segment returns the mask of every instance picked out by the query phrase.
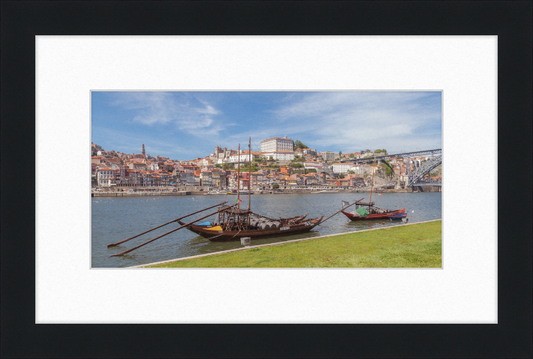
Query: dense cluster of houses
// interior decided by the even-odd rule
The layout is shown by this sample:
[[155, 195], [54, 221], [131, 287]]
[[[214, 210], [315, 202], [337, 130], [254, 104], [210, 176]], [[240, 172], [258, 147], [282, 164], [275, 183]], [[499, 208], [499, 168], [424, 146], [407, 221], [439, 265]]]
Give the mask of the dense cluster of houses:
[[[335, 153], [330, 151], [318, 152], [313, 149], [293, 149], [294, 142], [286, 137], [283, 138], [276, 137], [262, 141], [260, 152], [228, 149], [217, 146], [215, 152], [206, 157], [179, 161], [160, 156], [153, 157], [145, 153], [144, 143], [140, 154], [129, 154], [113, 151], [105, 151], [98, 145], [92, 144], [92, 156], [91, 161], [92, 183], [94, 187], [155, 187], [178, 186], [206, 186], [212, 188], [238, 188], [237, 179], [241, 188], [247, 188], [250, 180], [253, 188], [270, 188], [275, 184], [281, 187], [310, 186], [317, 185], [354, 187], [366, 185], [373, 170], [383, 168], [379, 165], [343, 163], [334, 160], [361, 158], [375, 155], [370, 151], [350, 153]], [[403, 159], [391, 159], [389, 163], [398, 177], [406, 174], [407, 166]], [[257, 164], [253, 173], [241, 172], [238, 180], [236, 167], [240, 164], [247, 163], [250, 159]], [[422, 162], [426, 158], [415, 158], [411, 160]], [[414, 161], [411, 165], [418, 164]]]

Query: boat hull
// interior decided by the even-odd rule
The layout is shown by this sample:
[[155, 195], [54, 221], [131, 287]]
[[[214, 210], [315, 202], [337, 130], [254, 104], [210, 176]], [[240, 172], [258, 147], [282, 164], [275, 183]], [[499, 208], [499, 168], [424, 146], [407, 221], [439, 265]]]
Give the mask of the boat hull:
[[403, 214], [394, 215], [388, 218], [391, 220], [400, 220], [408, 216], [407, 215], [406, 213], [405, 213], [401, 213]]
[[298, 224], [292, 225], [288, 225], [279, 228], [265, 229], [254, 229], [238, 231], [226, 231], [212, 230], [216, 226], [206, 225], [198, 225], [192, 224], [187, 227], [190, 230], [211, 241], [237, 241], [244, 237], [248, 237], [252, 239], [256, 239], [277, 237], [286, 236], [304, 233], [311, 231], [315, 226], [319, 224], [323, 216], [319, 218], [308, 220]]
[[404, 214], [405, 214], [406, 217], [405, 211], [405, 208], [388, 212], [379, 214], [369, 214], [368, 216], [364, 217], [355, 216], [353, 213], [342, 211], [341, 212], [352, 221], [370, 220], [379, 219], [388, 219], [392, 218], [395, 219], [399, 217], [395, 217]]

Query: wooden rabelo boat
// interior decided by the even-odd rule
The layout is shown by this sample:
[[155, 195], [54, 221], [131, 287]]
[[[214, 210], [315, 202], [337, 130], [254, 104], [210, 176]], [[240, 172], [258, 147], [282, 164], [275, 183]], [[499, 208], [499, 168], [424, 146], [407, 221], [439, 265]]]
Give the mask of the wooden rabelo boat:
[[[188, 229], [212, 241], [226, 241], [237, 240], [248, 237], [252, 239], [266, 238], [293, 235], [308, 232], [320, 223], [324, 216], [312, 219], [306, 219], [307, 214], [298, 217], [273, 219], [253, 212], [249, 210], [243, 210], [230, 206], [224, 206], [218, 213], [218, 220], [214, 223], [191, 224], [187, 226]], [[184, 226], [183, 221], [177, 221]]]
[[[249, 238], [251, 240], [256, 239], [286, 236], [308, 232], [356, 202], [352, 203], [323, 220], [324, 215], [311, 219], [307, 219], [307, 214], [289, 218], [271, 218], [251, 211], [250, 181], [248, 181], [248, 210], [240, 209], [240, 181], [238, 180], [237, 197], [236, 203], [232, 205], [226, 205], [226, 201], [183, 216], [124, 240], [110, 244], [106, 247], [113, 247], [169, 224], [177, 222], [180, 226], [161, 235], [132, 248], [111, 256], [121, 256], [180, 229], [185, 228], [211, 241], [229, 241]], [[216, 211], [186, 223], [182, 219], [215, 207], [219, 207]], [[217, 214], [217, 219], [214, 223], [206, 222], [197, 224], [195, 223]], [[238, 166], [238, 178], [240, 178], [240, 160]], [[251, 144], [251, 138], [248, 145], [250, 150]], [[248, 170], [251, 172], [251, 165]]]
[[[352, 212], [341, 210], [342, 213], [352, 221], [363, 220], [384, 219], [388, 219], [392, 220], [405, 218], [407, 216], [405, 208], [401, 209], [394, 210], [386, 209], [382, 209], [375, 206], [374, 202], [372, 202], [372, 198], [374, 178], [374, 168], [373, 166], [372, 175], [370, 197], [369, 202], [365, 203], [361, 199], [355, 202], [355, 208]], [[343, 208], [348, 202], [343, 201]], [[375, 165], [375, 156], [374, 158], [374, 167]]]
[[375, 206], [373, 202], [366, 203], [358, 201], [355, 202], [356, 209], [353, 211], [347, 211], [341, 210], [342, 213], [352, 221], [361, 220], [384, 219], [400, 219], [406, 217], [405, 208], [396, 210], [382, 209]]

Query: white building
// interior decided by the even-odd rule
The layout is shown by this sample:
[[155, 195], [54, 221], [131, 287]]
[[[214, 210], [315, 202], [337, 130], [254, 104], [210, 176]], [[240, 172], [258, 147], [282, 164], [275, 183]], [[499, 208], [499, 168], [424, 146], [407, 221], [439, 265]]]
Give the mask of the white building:
[[110, 186], [112, 182], [115, 183], [111, 180], [113, 179], [114, 181], [115, 172], [112, 168], [105, 167], [97, 169], [97, 175], [96, 173], [97, 178], [97, 182], [99, 186]]
[[200, 159], [197, 163], [199, 167], [203, 167], [208, 166], [213, 164], [213, 161], [207, 158]]
[[354, 167], [353, 163], [333, 163], [332, 165], [333, 173], [346, 173]]
[[295, 158], [294, 153], [293, 151], [277, 151], [273, 152], [264, 152], [260, 155], [268, 159], [272, 158], [274, 160], [289, 161], [294, 159]]
[[304, 168], [309, 169], [316, 169], [317, 171], [322, 170], [329, 170], [329, 168], [326, 164], [316, 161], [307, 161], [305, 162], [304, 163]]
[[294, 152], [294, 143], [292, 139], [287, 138], [285, 135], [284, 138], [275, 137], [261, 141], [261, 156], [268, 159], [272, 158], [273, 160], [289, 161], [295, 159]]
[[289, 151], [294, 152], [294, 143], [292, 139], [287, 138], [285, 135], [284, 138], [275, 137], [261, 141], [261, 152], [272, 152]]
[[250, 156], [252, 161], [259, 158], [260, 154], [251, 151], [251, 157], [250, 155], [250, 151], [243, 151], [239, 154], [235, 154], [230, 156], [228, 162], [228, 163], [237, 164], [238, 162], [242, 163], [247, 162], [250, 160]]

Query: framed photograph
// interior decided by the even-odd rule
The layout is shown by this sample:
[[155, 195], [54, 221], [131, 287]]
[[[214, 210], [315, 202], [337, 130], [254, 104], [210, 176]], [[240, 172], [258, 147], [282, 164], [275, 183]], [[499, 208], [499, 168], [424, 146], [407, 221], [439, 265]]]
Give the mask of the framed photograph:
[[[16, 3], [2, 4], [2, 355], [7, 357], [166, 356], [348, 356], [352, 357], [433, 356], [462, 357], [472, 355], [524, 358], [531, 355], [531, 287], [517, 282], [531, 283], [531, 228], [513, 220], [510, 207], [531, 217], [531, 188], [522, 177], [511, 175], [517, 154], [531, 162], [531, 4], [518, 2], [321, 3], [287, 2], [229, 3], [188, 2]], [[94, 94], [129, 91], [156, 92], [273, 92], [434, 91], [441, 94], [443, 167], [442, 218], [442, 268], [429, 269], [306, 269], [160, 269], [98, 267], [92, 259], [91, 236], [93, 232], [90, 161]], [[135, 121], [105, 128], [117, 142]], [[208, 113], [218, 109], [210, 103], [201, 108]], [[38, 337], [32, 346], [24, 342], [27, 337]], [[99, 230], [113, 232], [112, 222]], [[7, 155], [22, 146], [16, 157]], [[347, 131], [339, 127], [337, 139]], [[3, 190], [12, 184], [17, 191]]]
[[[91, 91], [91, 268], [320, 268], [442, 268], [442, 91], [311, 90], [289, 91]], [[250, 47], [250, 41], [243, 41], [241, 48]], [[249, 239], [244, 249], [240, 239]], [[176, 47], [183, 47], [177, 38]], [[228, 38], [221, 43], [236, 41]]]

